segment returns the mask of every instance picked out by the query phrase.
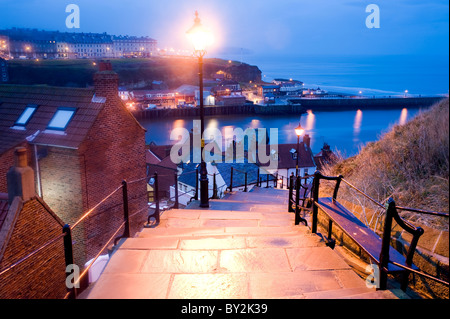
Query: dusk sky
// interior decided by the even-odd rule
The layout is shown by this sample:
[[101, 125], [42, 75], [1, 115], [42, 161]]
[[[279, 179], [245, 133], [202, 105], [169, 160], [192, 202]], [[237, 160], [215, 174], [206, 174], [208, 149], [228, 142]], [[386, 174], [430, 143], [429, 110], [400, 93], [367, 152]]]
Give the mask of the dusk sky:
[[[281, 0], [277, 1], [255, 0], [166, 0], [162, 1], [152, 0], [73, 0], [69, 1], [55, 0], [0, 0], [0, 28], [25, 27], [52, 30], [84, 32], [106, 32], [112, 34], [147, 36], [157, 39], [161, 48], [189, 49], [184, 32], [193, 24], [194, 13], [197, 9], [204, 25], [210, 28], [215, 37], [214, 47], [210, 49], [211, 54], [231, 48], [243, 53], [279, 55], [291, 54], [300, 55], [340, 55], [433, 54], [448, 55], [449, 45], [449, 5], [447, 0], [397, 0], [393, 1], [369, 0]], [[80, 7], [80, 29], [66, 29], [65, 20], [68, 15], [65, 11], [66, 6], [72, 3]], [[372, 3], [380, 7], [380, 28], [367, 29], [365, 22], [368, 15], [365, 8]]]

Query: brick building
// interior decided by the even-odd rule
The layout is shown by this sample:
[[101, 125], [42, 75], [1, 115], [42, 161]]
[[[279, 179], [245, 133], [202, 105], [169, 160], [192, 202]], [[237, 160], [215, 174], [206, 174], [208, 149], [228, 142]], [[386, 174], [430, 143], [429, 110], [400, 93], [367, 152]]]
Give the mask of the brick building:
[[[24, 299], [63, 298], [66, 293], [66, 286], [65, 259], [62, 238], [58, 238], [62, 232], [63, 222], [35, 193], [34, 172], [27, 164], [26, 148], [22, 147], [15, 151], [16, 163], [8, 172], [8, 193], [0, 193], [0, 299], [19, 298]], [[36, 251], [42, 246], [53, 241], [44, 248], [15, 266], [18, 261]]]
[[[113, 72], [109, 63], [101, 63], [99, 72], [94, 75], [94, 89], [86, 89], [28, 86], [0, 85], [0, 192], [6, 192], [6, 171], [13, 163], [14, 147], [25, 146], [29, 156], [28, 164], [35, 170], [36, 192], [61, 219], [64, 223], [73, 224], [86, 212], [91, 209], [120, 186], [123, 179], [130, 181], [141, 179], [146, 176], [145, 144], [145, 130], [127, 109], [118, 96], [118, 75]], [[96, 208], [94, 212], [77, 227], [74, 246], [75, 262], [81, 265], [97, 254], [99, 250], [123, 220], [122, 193], [118, 191]], [[146, 183], [142, 181], [128, 184], [130, 215], [135, 214], [131, 221], [131, 230], [132, 234], [142, 226], [147, 214]]]

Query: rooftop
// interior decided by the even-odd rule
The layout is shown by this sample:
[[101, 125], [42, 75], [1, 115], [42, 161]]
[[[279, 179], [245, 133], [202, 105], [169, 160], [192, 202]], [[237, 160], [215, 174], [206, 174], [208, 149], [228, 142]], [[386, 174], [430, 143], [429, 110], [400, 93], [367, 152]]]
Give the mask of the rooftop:
[[[0, 85], [0, 134], [2, 138], [0, 142], [0, 153], [14, 147], [27, 139], [30, 143], [42, 145], [55, 145], [70, 148], [77, 148], [83, 140], [97, 117], [104, 104], [104, 99], [95, 97], [93, 89], [68, 88], [40, 86]], [[52, 129], [49, 125], [56, 112], [61, 109], [74, 110], [73, 116], [68, 123], [64, 130]], [[16, 123], [28, 106], [37, 106], [34, 112], [27, 120], [26, 125]], [[62, 124], [61, 120], [56, 124]]]

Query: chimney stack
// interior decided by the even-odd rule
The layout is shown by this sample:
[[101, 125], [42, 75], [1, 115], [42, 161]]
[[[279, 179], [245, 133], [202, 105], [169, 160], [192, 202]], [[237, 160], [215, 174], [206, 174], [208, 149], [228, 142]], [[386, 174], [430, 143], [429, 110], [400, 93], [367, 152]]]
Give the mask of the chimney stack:
[[308, 146], [309, 149], [310, 147], [310, 145], [311, 139], [309, 135], [310, 134], [305, 134], [304, 138], [303, 139], [304, 144]]
[[27, 151], [26, 147], [18, 147], [15, 151], [15, 166], [11, 167], [7, 173], [8, 195], [8, 199], [10, 206], [16, 196], [21, 197], [24, 201], [28, 200], [35, 196], [35, 187], [34, 172], [32, 168], [28, 166]]
[[97, 97], [114, 98], [118, 98], [118, 89], [119, 79], [118, 74], [113, 71], [111, 63], [108, 61], [101, 61], [99, 64], [99, 71], [94, 74], [94, 84], [95, 94]]

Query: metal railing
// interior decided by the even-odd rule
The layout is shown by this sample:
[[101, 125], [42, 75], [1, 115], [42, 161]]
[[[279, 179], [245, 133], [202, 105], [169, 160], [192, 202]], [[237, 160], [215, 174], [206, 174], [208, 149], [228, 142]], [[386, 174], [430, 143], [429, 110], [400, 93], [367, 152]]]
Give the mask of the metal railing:
[[[179, 179], [178, 171], [171, 174], [159, 175], [157, 171], [152, 175], [141, 179], [141, 180], [146, 179], [148, 183], [151, 179], [154, 190], [150, 193], [153, 193], [153, 200], [150, 202], [155, 205], [155, 211], [148, 216], [147, 227], [154, 226], [160, 223], [160, 216], [163, 211], [160, 204], [161, 200], [160, 182], [160, 178], [173, 178], [174, 192], [174, 196], [169, 196], [168, 200], [173, 202], [173, 206], [167, 207], [168, 209], [175, 208], [175, 209], [179, 208], [180, 202], [180, 197], [187, 194], [192, 195], [187, 202], [189, 203], [199, 198], [200, 185], [199, 180], [199, 169], [197, 166], [194, 170], [187, 172], [183, 172], [184, 176], [191, 174], [195, 174], [195, 188], [184, 192], [180, 191], [178, 183]], [[243, 188], [243, 192], [247, 192], [250, 186], [255, 185], [261, 188], [264, 183], [266, 188], [270, 187], [271, 182], [274, 188], [278, 188], [278, 183], [281, 179], [281, 187], [284, 188], [284, 177], [279, 178], [278, 175], [267, 174], [264, 181], [259, 169], [252, 171], [246, 171], [240, 170], [234, 167], [230, 167], [230, 182], [228, 186], [226, 182], [220, 186], [217, 185], [217, 177], [218, 173], [207, 173], [213, 179], [212, 186], [208, 188], [208, 192], [212, 190], [212, 194], [208, 199], [218, 199], [218, 189], [224, 189], [225, 185], [228, 191], [232, 192], [238, 188]], [[236, 183], [235, 178], [238, 174], [244, 174], [244, 183]], [[256, 181], [249, 181], [249, 173], [257, 174]], [[151, 218], [155, 218], [155, 224], [151, 223]]]
[[[314, 176], [312, 175], [296, 176], [292, 173], [290, 174], [288, 187], [289, 191], [288, 204], [288, 212], [295, 212], [295, 226], [302, 222], [307, 226], [308, 224], [306, 219], [300, 216], [301, 211], [311, 211], [310, 202], [306, 201], [309, 199], [308, 193], [309, 195], [311, 191], [311, 185], [306, 182]], [[304, 180], [304, 183], [301, 181]], [[300, 201], [302, 202], [300, 205]]]
[[[138, 210], [131, 215], [129, 214], [128, 195], [128, 184], [137, 182], [143, 179], [139, 179], [128, 183], [126, 180], [123, 180], [121, 185], [114, 190], [81, 216], [73, 225], [65, 224], [62, 228], [62, 233], [48, 241], [22, 258], [0, 271], [0, 277], [36, 255], [47, 247], [62, 239], [63, 241], [64, 255], [66, 267], [66, 278], [70, 275], [72, 270], [67, 267], [74, 264], [73, 244], [74, 245], [72, 233], [74, 229], [78, 227], [80, 223], [90, 216], [104, 203], [115, 194], [122, 189], [123, 220], [118, 227], [117, 226], [112, 235], [106, 242], [86, 267], [85, 267], [80, 275], [74, 278], [69, 288], [66, 282], [67, 292], [63, 299], [72, 299], [77, 297], [80, 284], [93, 265], [114, 239], [114, 246], [122, 238], [126, 238], [130, 237], [130, 219], [136, 215], [143, 212], [147, 208]], [[122, 228], [124, 228], [123, 235], [117, 236]]]

